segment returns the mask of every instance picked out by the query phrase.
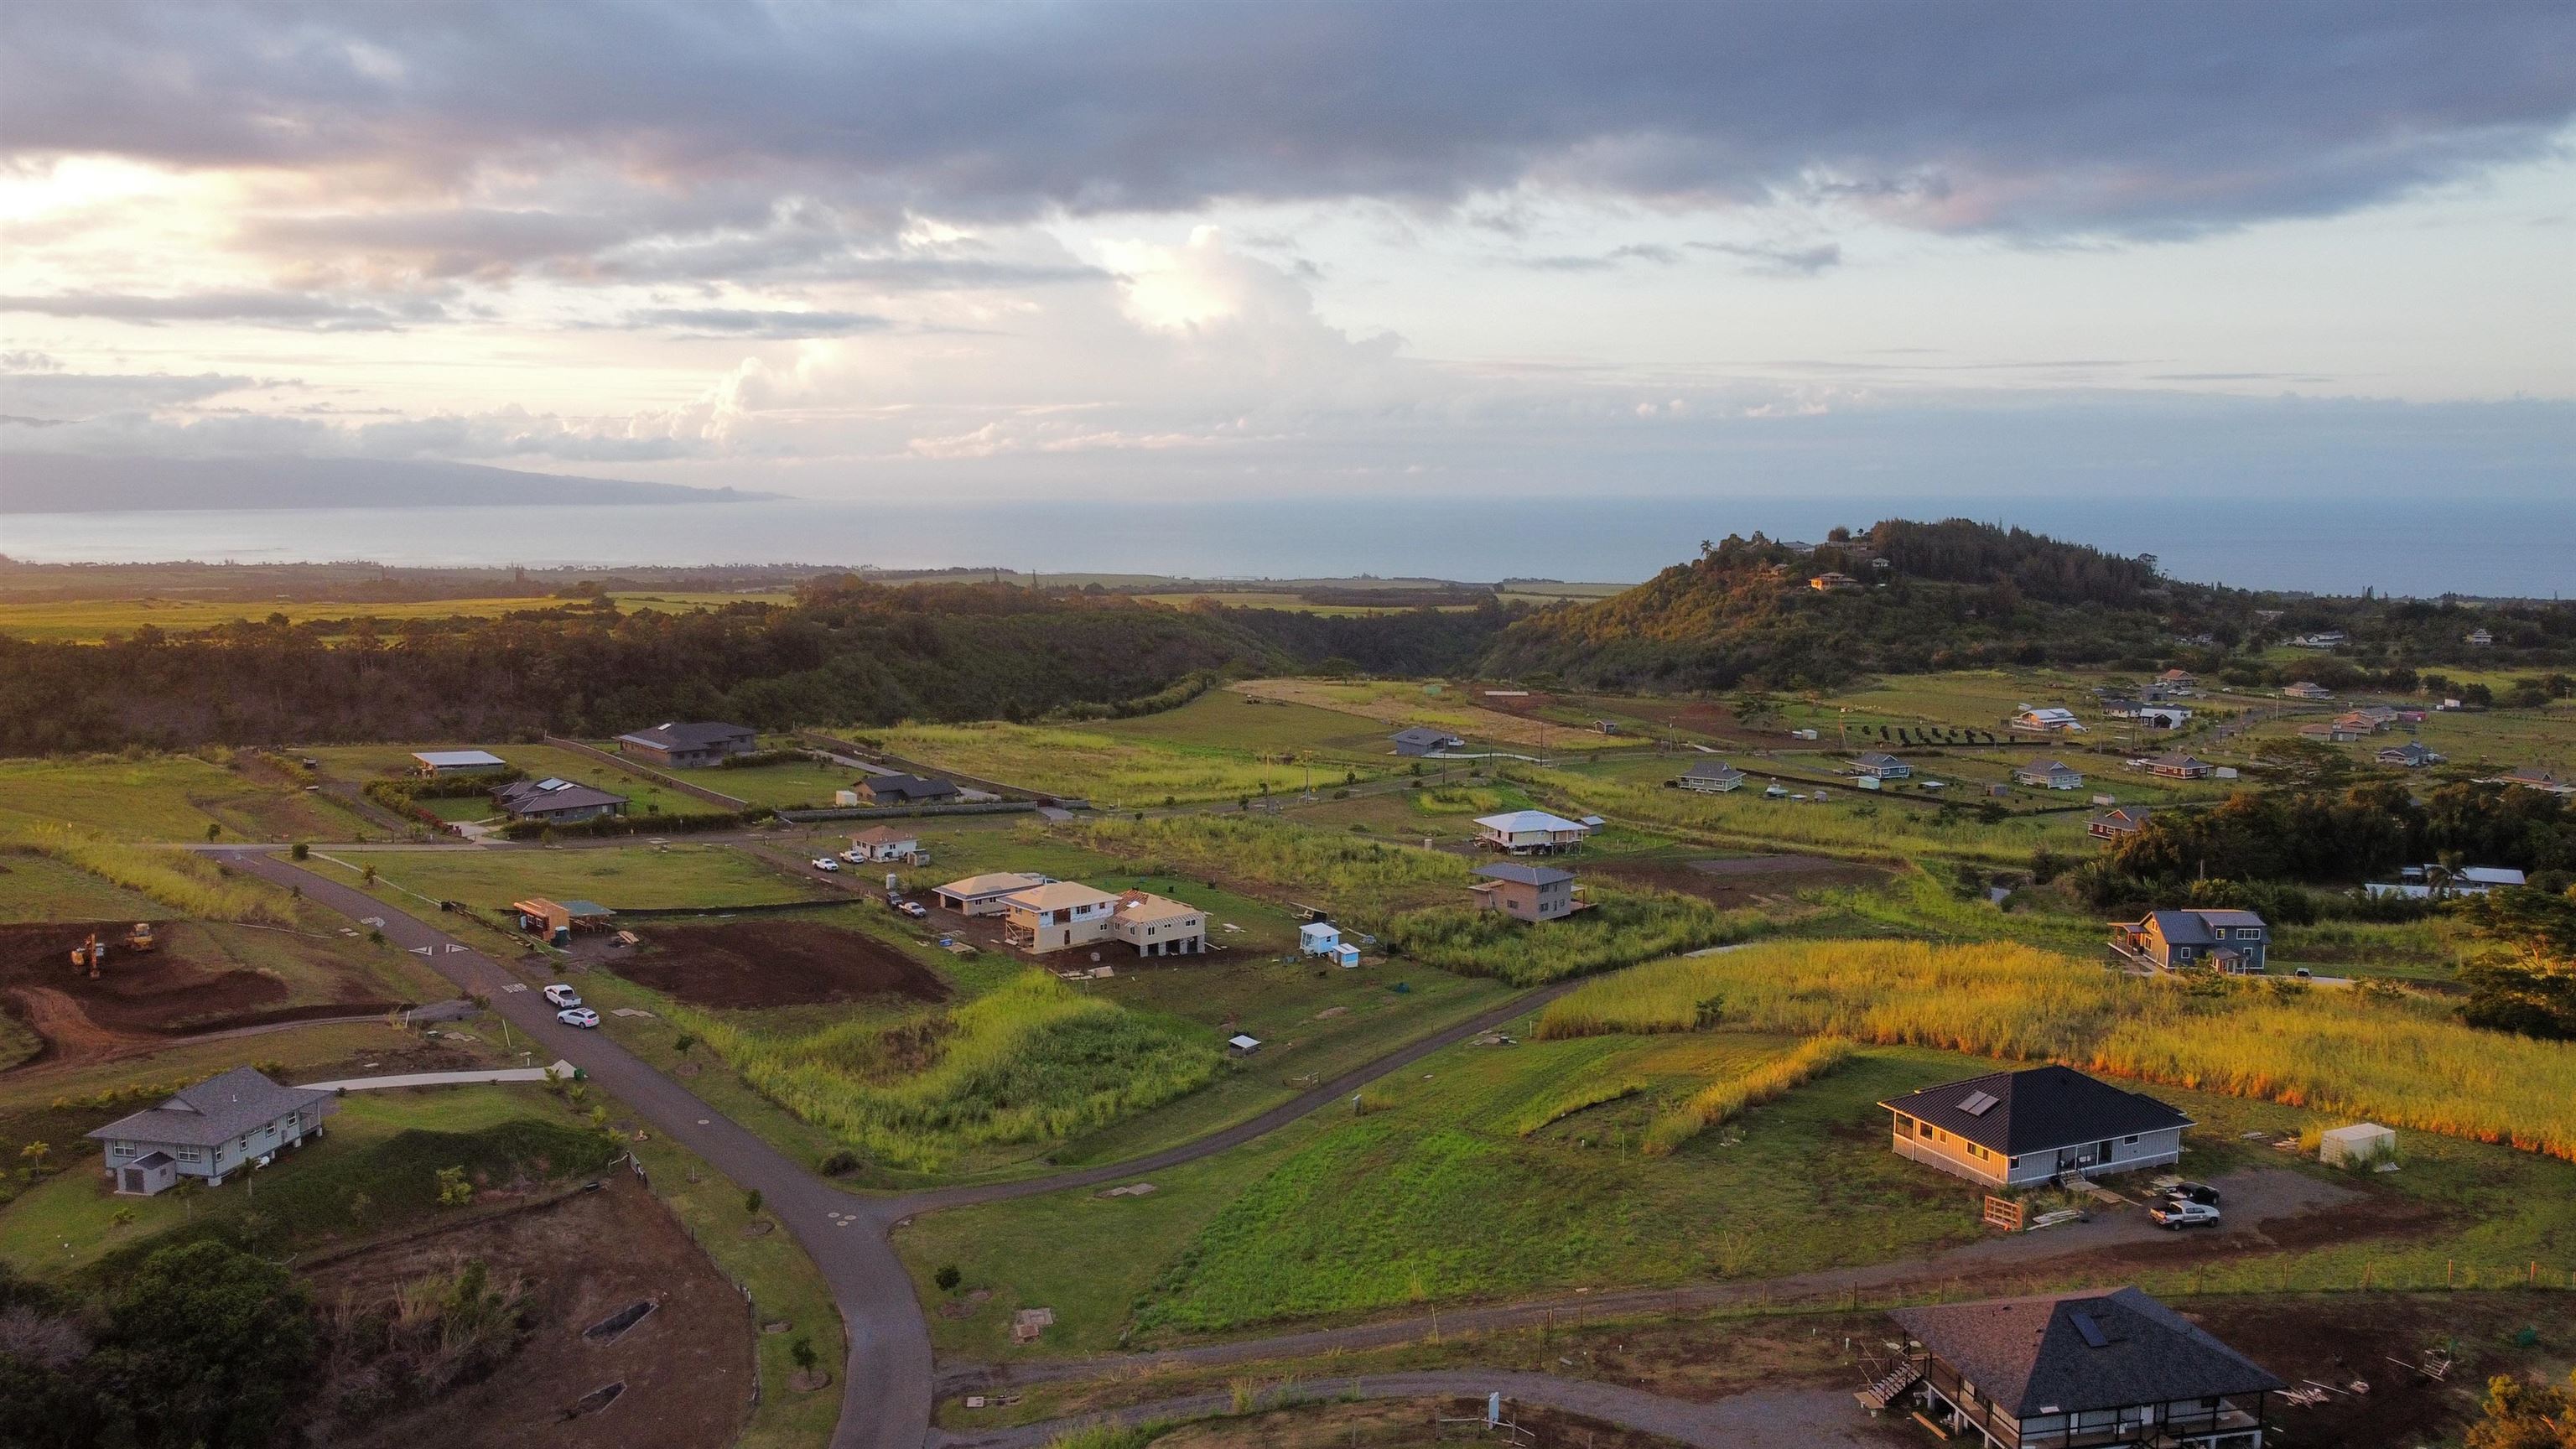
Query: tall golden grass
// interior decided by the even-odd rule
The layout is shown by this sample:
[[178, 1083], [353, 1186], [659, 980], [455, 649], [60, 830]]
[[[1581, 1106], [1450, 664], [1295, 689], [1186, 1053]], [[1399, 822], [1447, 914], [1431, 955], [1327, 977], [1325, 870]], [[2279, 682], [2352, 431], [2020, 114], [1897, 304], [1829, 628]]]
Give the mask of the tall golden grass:
[[2344, 990], [2195, 979], [2122, 977], [2066, 956], [2019, 945], [1933, 946], [1916, 942], [1839, 941], [1766, 944], [1721, 956], [1660, 962], [1588, 984], [1547, 1008], [1537, 1029], [1540, 1038], [1693, 1030], [1722, 1025], [1940, 1048], [2000, 1058], [2056, 1061], [2087, 1070], [2374, 1120], [2576, 1160], [2576, 1044], [2546, 1042], [2467, 1028], [2433, 1000], [2375, 999]]
[[182, 849], [122, 843], [101, 833], [70, 826], [44, 825], [18, 831], [12, 841], [158, 901], [191, 918], [211, 920], [292, 924], [295, 913], [290, 897], [256, 880], [227, 876], [212, 862]]
[[1645, 1156], [1668, 1155], [1709, 1128], [1724, 1123], [1749, 1108], [1773, 1100], [1849, 1061], [1855, 1049], [1848, 1039], [1832, 1036], [1812, 1038], [1789, 1051], [1708, 1085], [1678, 1105], [1654, 1117], [1639, 1144]]

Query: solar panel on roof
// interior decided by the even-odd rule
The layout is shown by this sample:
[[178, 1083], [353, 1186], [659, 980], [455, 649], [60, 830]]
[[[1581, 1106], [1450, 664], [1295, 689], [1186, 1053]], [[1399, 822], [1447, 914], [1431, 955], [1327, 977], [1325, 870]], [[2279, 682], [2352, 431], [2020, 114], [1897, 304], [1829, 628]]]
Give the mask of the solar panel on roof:
[[2088, 1312], [2076, 1311], [2069, 1314], [2070, 1321], [2090, 1348], [2107, 1348], [2109, 1341], [2094, 1318]]
[[1981, 1090], [1973, 1093], [1958, 1104], [1961, 1110], [1972, 1116], [1981, 1116], [1999, 1103], [1999, 1098]]

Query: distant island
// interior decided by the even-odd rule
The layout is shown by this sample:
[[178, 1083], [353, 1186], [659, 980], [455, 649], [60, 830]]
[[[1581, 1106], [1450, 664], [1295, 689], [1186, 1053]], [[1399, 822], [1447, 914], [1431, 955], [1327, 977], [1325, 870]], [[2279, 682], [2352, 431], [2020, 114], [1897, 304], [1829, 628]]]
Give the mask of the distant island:
[[181, 459], [17, 453], [0, 462], [0, 514], [85, 513], [191, 510], [685, 504], [755, 501], [776, 496], [728, 488], [712, 489], [614, 479], [566, 476], [450, 462], [284, 457]]

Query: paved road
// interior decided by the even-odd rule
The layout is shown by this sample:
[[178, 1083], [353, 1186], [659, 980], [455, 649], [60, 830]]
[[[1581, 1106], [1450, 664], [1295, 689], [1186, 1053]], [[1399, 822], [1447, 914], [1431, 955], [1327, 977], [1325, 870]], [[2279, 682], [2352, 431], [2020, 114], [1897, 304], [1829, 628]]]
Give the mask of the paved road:
[[468, 994], [486, 994], [502, 1017], [546, 1050], [581, 1067], [591, 1079], [734, 1182], [763, 1192], [767, 1212], [787, 1228], [813, 1259], [831, 1291], [849, 1335], [842, 1414], [832, 1442], [836, 1449], [920, 1449], [930, 1420], [933, 1353], [911, 1282], [885, 1236], [883, 1222], [865, 1213], [868, 1205], [835, 1188], [597, 1032], [562, 1026], [535, 990], [507, 991], [518, 980], [496, 962], [431, 926], [352, 887], [247, 848], [228, 854], [228, 864], [278, 884], [300, 887], [306, 898], [355, 918], [382, 916], [387, 940], [407, 951], [427, 950], [426, 962]]
[[[1700, 1449], [1831, 1449], [1835, 1446], [1881, 1446], [1908, 1441], [1883, 1426], [1874, 1427], [1848, 1390], [1766, 1389], [1709, 1402], [1683, 1400], [1610, 1383], [1520, 1372], [1471, 1370], [1426, 1371], [1320, 1379], [1302, 1387], [1309, 1394], [1377, 1399], [1482, 1396], [1497, 1391], [1519, 1404], [1543, 1405], [1654, 1434]], [[935, 1431], [930, 1442], [939, 1449], [1032, 1449], [1067, 1431], [1092, 1424], [1209, 1416], [1234, 1411], [1231, 1390], [1173, 1398], [1103, 1413], [988, 1431]]]
[[253, 846], [218, 852], [233, 867], [283, 886], [298, 887], [306, 898], [356, 919], [382, 918], [387, 941], [423, 959], [467, 995], [485, 995], [501, 1015], [533, 1042], [582, 1068], [591, 1079], [736, 1183], [763, 1192], [768, 1211], [803, 1245], [829, 1286], [849, 1334], [843, 1411], [832, 1442], [836, 1449], [919, 1449], [930, 1433], [934, 1357], [914, 1286], [886, 1237], [893, 1224], [915, 1213], [1067, 1190], [1164, 1169], [1227, 1150], [1295, 1120], [1433, 1052], [1526, 1014], [1574, 988], [1572, 980], [1526, 994], [1432, 1034], [1247, 1121], [1182, 1146], [1134, 1160], [1036, 1178], [872, 1199], [857, 1198], [827, 1183], [600, 1033], [563, 1026], [541, 996], [489, 957], [399, 908]]

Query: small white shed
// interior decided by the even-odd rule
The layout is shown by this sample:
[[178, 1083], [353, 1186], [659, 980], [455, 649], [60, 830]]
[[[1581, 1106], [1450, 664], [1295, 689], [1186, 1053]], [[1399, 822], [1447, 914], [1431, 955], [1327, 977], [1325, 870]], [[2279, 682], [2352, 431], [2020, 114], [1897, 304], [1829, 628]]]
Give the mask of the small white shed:
[[1230, 1053], [1235, 1056], [1248, 1056], [1257, 1051], [1262, 1044], [1258, 1039], [1245, 1034], [1238, 1034], [1229, 1038], [1226, 1044]]
[[1359, 948], [1355, 945], [1344, 943], [1336, 946], [1331, 953], [1337, 965], [1346, 969], [1358, 967], [1361, 963], [1361, 954]]
[[2326, 1131], [2320, 1137], [2320, 1161], [2336, 1165], [2395, 1162], [2398, 1143], [2393, 1129], [2379, 1124], [2364, 1122]]
[[1316, 922], [1302, 925], [1299, 930], [1299, 945], [1301, 954], [1310, 955], [1335, 954], [1341, 947], [1341, 937], [1338, 928], [1330, 923]]

